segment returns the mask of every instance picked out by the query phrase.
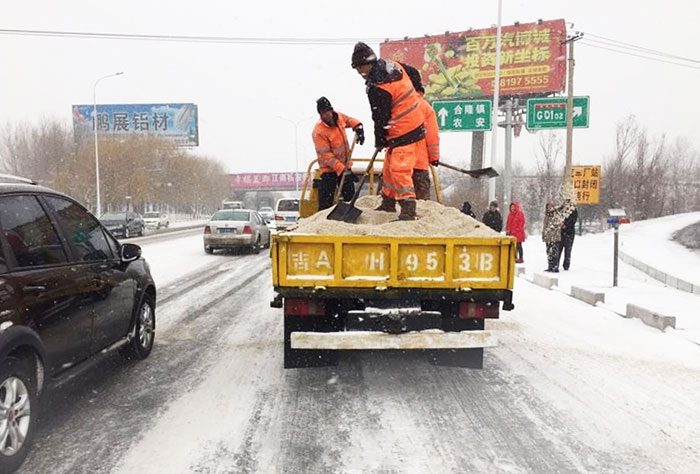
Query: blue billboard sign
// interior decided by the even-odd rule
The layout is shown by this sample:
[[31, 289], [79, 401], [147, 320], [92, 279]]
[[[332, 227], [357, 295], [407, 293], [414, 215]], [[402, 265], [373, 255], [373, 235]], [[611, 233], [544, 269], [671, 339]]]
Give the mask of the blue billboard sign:
[[92, 137], [94, 133], [93, 123], [97, 123], [97, 131], [101, 134], [121, 135], [126, 134], [132, 135], [153, 134], [168, 140], [179, 146], [198, 146], [198, 112], [197, 105], [189, 103], [165, 104], [98, 104], [96, 121], [94, 118], [94, 105], [72, 105], [74, 132], [76, 140]]

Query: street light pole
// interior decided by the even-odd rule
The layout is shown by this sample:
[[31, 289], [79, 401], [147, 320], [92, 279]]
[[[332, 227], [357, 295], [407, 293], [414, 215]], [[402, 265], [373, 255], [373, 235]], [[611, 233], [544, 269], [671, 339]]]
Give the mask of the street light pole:
[[[501, 55], [501, 36], [502, 28], [501, 24], [502, 10], [502, 0], [498, 0], [498, 15], [496, 39], [495, 78], [493, 89], [493, 115], [492, 140], [490, 166], [494, 166], [497, 159], [498, 127], [499, 101], [500, 77]], [[495, 179], [490, 179], [488, 185], [488, 202], [495, 200]]]
[[96, 165], [95, 169], [96, 181], [96, 214], [98, 218], [102, 215], [101, 209], [100, 187], [99, 166], [99, 155], [98, 136], [96, 98], [96, 89], [98, 84], [101, 80], [123, 74], [123, 72], [119, 72], [101, 77], [95, 81], [93, 89], [93, 125], [94, 131], [95, 153], [95, 161]]
[[275, 116], [279, 119], [290, 123], [294, 126], [295, 142], [295, 181], [296, 191], [299, 191], [299, 185], [298, 174], [299, 170], [298, 157], [298, 125], [303, 122], [315, 117], [311, 116], [296, 121], [280, 116]]

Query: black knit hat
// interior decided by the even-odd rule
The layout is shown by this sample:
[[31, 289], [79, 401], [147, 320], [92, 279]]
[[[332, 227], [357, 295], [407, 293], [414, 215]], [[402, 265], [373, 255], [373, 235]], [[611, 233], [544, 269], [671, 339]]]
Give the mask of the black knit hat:
[[363, 42], [358, 42], [355, 46], [353, 51], [351, 64], [352, 68], [356, 68], [361, 65], [366, 64], [372, 63], [377, 61], [377, 57], [373, 50], [369, 46]]
[[317, 107], [317, 113], [321, 113], [328, 110], [332, 110], [333, 108], [329, 100], [325, 97], [321, 97], [316, 101]]

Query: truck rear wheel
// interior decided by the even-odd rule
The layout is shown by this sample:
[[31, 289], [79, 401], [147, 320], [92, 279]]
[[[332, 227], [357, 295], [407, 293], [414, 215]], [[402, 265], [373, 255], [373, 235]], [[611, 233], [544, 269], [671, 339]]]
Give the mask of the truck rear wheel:
[[292, 316], [284, 315], [284, 368], [296, 368], [317, 367], [334, 366], [338, 364], [338, 351], [332, 350], [323, 350], [291, 349], [291, 336], [292, 332], [327, 332], [336, 330], [327, 318], [314, 316]]

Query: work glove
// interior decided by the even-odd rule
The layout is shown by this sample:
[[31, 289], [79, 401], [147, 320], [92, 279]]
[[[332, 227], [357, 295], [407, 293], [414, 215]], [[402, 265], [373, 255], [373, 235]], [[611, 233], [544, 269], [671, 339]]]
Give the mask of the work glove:
[[430, 163], [430, 164], [435, 167], [438, 167], [440, 162], [438, 161], [440, 160], [437, 160]]
[[357, 136], [357, 141], [360, 145], [364, 145], [365, 137], [364, 130], [362, 125], [358, 125], [355, 129], [354, 131], [356, 132]]

